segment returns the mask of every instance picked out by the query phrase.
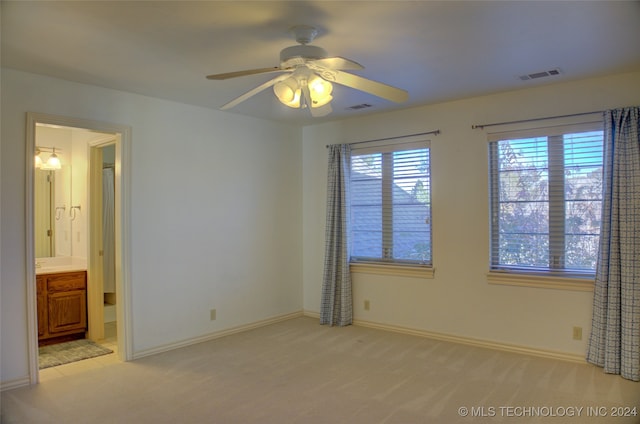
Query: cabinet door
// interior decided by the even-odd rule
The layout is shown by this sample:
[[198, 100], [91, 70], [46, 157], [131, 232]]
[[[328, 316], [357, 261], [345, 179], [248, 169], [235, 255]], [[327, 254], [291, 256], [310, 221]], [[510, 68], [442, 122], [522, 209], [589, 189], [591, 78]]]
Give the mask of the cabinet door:
[[37, 294], [37, 309], [38, 331], [38, 337], [41, 337], [47, 334], [48, 322], [48, 313], [47, 309], [48, 307], [46, 285], [47, 284], [46, 277], [40, 276], [36, 276]]
[[48, 298], [48, 328], [51, 335], [57, 333], [75, 330], [80, 330], [82, 331], [86, 329], [86, 290], [72, 290], [63, 292], [49, 293]]

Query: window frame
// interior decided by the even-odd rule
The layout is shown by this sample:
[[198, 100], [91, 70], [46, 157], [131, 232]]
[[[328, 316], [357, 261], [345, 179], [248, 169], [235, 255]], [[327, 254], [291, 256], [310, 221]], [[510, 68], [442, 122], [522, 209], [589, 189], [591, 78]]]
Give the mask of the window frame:
[[[382, 220], [382, 227], [383, 233], [381, 246], [383, 253], [381, 258], [358, 257], [351, 254], [350, 259], [350, 269], [352, 273], [401, 276], [425, 278], [433, 278], [434, 273], [433, 264], [432, 210], [431, 193], [431, 151], [430, 140], [420, 136], [411, 136], [393, 140], [385, 139], [384, 141], [360, 143], [356, 146], [352, 145], [351, 157], [370, 154], [392, 155], [397, 152], [412, 150], [426, 149], [429, 161], [428, 173], [429, 185], [429, 237], [430, 261], [426, 263], [401, 259], [385, 258], [388, 254], [388, 245], [393, 246], [393, 218], [388, 216]], [[381, 183], [382, 187], [381, 196], [382, 206], [387, 205], [393, 206], [393, 198], [391, 194], [393, 185], [393, 164], [381, 159]], [[350, 165], [350, 171], [354, 169]]]
[[[564, 258], [566, 254], [565, 237], [565, 210], [567, 203], [564, 194], [564, 176], [565, 168], [563, 148], [563, 135], [567, 134], [599, 131], [603, 131], [603, 122], [599, 120], [590, 122], [581, 122], [529, 128], [514, 128], [488, 134], [489, 170], [489, 271], [486, 278], [490, 284], [551, 288], [582, 291], [592, 291], [596, 270], [590, 271], [564, 268]], [[512, 266], [499, 264], [499, 249], [500, 221], [499, 206], [500, 202], [499, 193], [500, 184], [498, 163], [500, 159], [497, 149], [499, 141], [531, 138], [546, 137], [548, 167], [549, 241], [549, 267]], [[556, 229], [562, 227], [562, 232]]]

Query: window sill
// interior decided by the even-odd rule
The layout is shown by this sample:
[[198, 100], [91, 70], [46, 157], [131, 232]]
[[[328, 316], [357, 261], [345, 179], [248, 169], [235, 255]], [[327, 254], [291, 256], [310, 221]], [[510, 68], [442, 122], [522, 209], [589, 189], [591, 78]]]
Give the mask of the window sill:
[[594, 280], [590, 279], [540, 275], [522, 273], [496, 272], [491, 271], [487, 275], [487, 280], [489, 284], [516, 286], [556, 289], [574, 291], [585, 291], [592, 292], [594, 288]]
[[357, 263], [350, 263], [350, 272], [360, 274], [389, 275], [404, 277], [422, 278], [433, 279], [434, 277], [434, 267], [418, 266], [412, 266], [392, 264]]

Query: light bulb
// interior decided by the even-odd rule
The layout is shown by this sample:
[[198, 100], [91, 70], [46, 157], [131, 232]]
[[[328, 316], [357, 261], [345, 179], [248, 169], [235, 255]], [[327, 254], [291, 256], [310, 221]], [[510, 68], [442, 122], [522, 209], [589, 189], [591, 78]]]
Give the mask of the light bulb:
[[301, 91], [298, 83], [295, 78], [287, 78], [286, 80], [279, 82], [275, 84], [273, 89], [275, 94], [278, 98], [280, 102], [287, 106], [294, 108], [300, 107], [300, 103]]
[[321, 96], [331, 94], [332, 90], [332, 85], [328, 82], [317, 76], [310, 80], [309, 85], [311, 92]]
[[61, 169], [61, 164], [60, 160], [56, 154], [55, 153], [55, 147], [53, 152], [47, 161], [46, 165], [47, 169]]
[[311, 107], [320, 107], [325, 105], [332, 100], [331, 92], [332, 94], [332, 84], [318, 76], [314, 76], [309, 82], [308, 86], [309, 88], [309, 94], [311, 98]]
[[35, 163], [35, 168], [41, 168], [43, 164], [42, 158], [40, 156], [40, 149], [36, 150]]

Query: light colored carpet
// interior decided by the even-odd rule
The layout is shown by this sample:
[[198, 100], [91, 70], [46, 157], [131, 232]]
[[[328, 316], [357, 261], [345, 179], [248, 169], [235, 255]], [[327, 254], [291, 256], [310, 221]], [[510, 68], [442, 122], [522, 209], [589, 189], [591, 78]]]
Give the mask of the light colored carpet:
[[616, 376], [604, 374], [598, 367], [496, 351], [355, 326], [341, 328], [320, 326], [316, 319], [303, 317], [126, 363], [119, 363], [42, 383], [35, 387], [21, 388], [2, 393], [2, 423], [11, 423], [365, 423], [538, 423], [639, 423], [639, 417], [611, 418], [612, 407], [640, 407], [640, 385]]
[[97, 344], [90, 340], [83, 339], [45, 346], [39, 348], [39, 369], [43, 369], [79, 361], [113, 353], [113, 351]]

